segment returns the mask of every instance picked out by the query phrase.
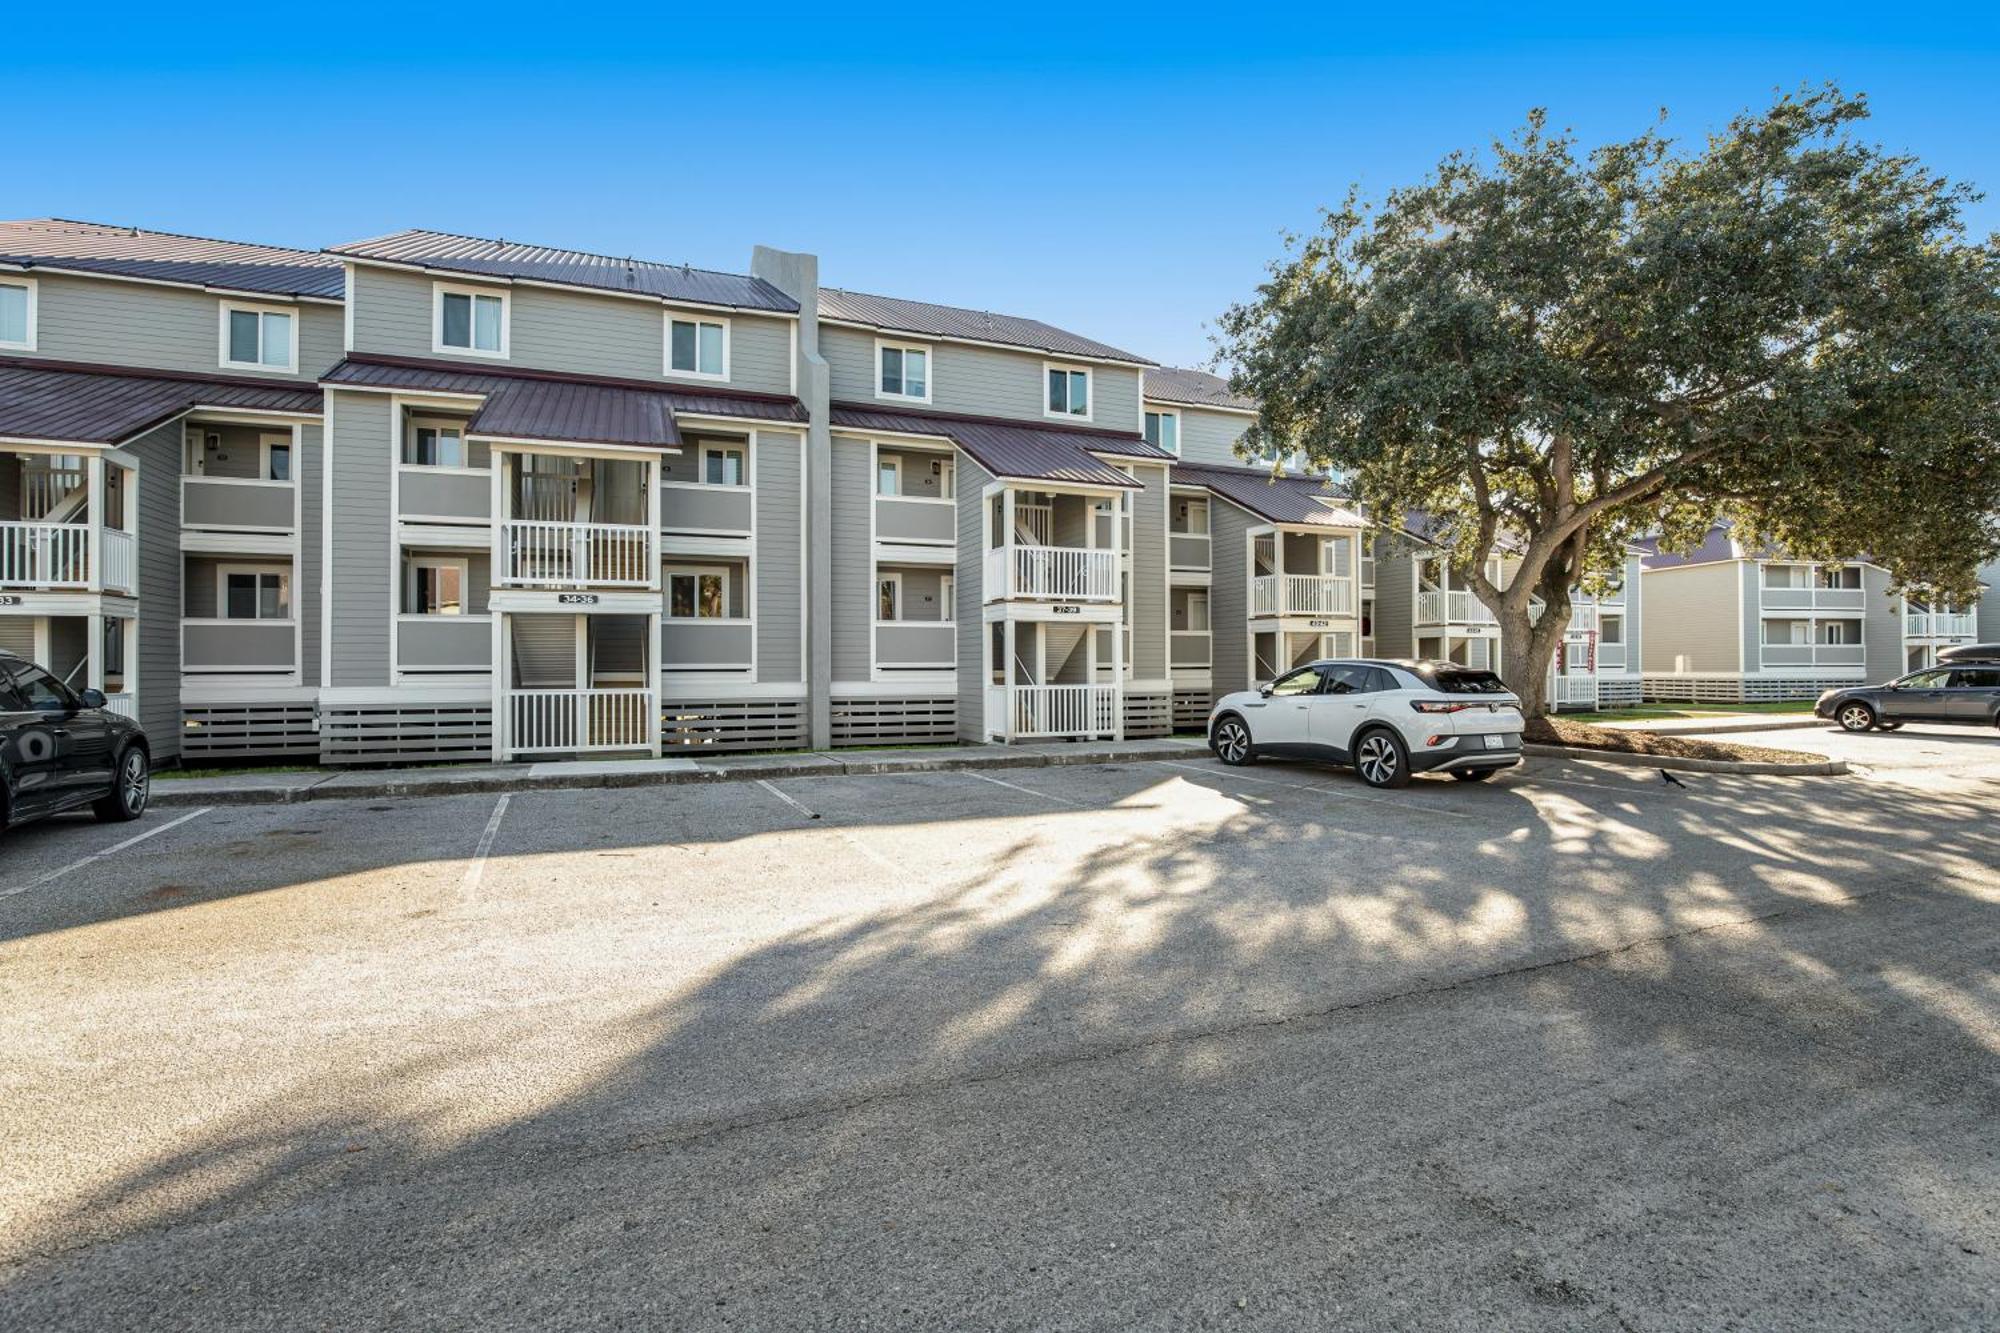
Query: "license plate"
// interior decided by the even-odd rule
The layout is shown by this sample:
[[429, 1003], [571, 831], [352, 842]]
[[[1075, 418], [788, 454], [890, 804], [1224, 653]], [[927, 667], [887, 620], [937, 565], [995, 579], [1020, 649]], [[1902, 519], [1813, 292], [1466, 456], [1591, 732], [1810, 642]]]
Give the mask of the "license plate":
[[1489, 749], [1501, 749], [1506, 748], [1506, 737], [1502, 734], [1487, 734], [1485, 738], [1485, 746]]

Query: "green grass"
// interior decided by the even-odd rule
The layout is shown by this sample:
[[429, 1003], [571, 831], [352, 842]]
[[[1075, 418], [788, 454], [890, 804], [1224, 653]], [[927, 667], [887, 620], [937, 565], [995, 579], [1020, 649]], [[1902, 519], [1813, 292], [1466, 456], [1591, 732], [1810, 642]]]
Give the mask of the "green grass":
[[155, 771], [152, 776], [156, 780], [235, 777], [255, 774], [294, 773], [329, 771], [317, 765], [290, 765], [247, 764], [233, 767], [183, 768], [166, 769]]
[[1615, 721], [1715, 717], [1734, 715], [1801, 715], [1810, 713], [1814, 702], [1806, 699], [1764, 702], [1681, 704], [1646, 704], [1633, 707], [1595, 712], [1562, 714], [1567, 719], [1589, 723]]

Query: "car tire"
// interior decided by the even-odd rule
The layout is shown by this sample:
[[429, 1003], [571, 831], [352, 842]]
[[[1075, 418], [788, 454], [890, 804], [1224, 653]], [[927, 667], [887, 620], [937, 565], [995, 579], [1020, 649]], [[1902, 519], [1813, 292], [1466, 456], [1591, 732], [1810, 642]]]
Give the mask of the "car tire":
[[1228, 766], [1245, 766], [1255, 761], [1256, 754], [1247, 725], [1238, 717], [1232, 714], [1219, 719], [1211, 740], [1211, 747], [1220, 761]]
[[150, 769], [148, 757], [144, 749], [134, 743], [120, 757], [115, 771], [113, 792], [93, 803], [92, 810], [98, 820], [106, 822], [127, 822], [139, 818], [146, 810], [150, 797]]
[[1395, 732], [1386, 728], [1378, 727], [1365, 732], [1357, 741], [1353, 753], [1354, 766], [1364, 782], [1371, 787], [1390, 789], [1405, 787], [1411, 779], [1410, 764], [1407, 748]]
[[1850, 701], [1840, 705], [1835, 714], [1835, 720], [1842, 729], [1851, 733], [1863, 733], [1875, 727], [1879, 721], [1875, 710], [1866, 703], [1858, 701]]
[[1487, 780], [1494, 776], [1499, 770], [1491, 768], [1482, 768], [1478, 769], [1468, 769], [1454, 770], [1452, 775], [1456, 780], [1474, 782]]

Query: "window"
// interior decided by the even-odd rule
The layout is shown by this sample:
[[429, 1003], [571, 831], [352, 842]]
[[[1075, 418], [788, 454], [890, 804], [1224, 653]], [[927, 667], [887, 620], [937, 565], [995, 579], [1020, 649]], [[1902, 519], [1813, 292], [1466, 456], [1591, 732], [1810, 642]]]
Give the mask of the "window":
[[1861, 625], [1859, 620], [1834, 620], [1819, 622], [1817, 638], [1818, 642], [1828, 645], [1857, 645], [1862, 642]]
[[1622, 616], [1601, 616], [1599, 624], [1599, 636], [1601, 644], [1610, 645], [1622, 644]]
[[1209, 506], [1206, 499], [1191, 498], [1178, 501], [1178, 513], [1181, 520], [1180, 532], [1187, 535], [1204, 535], [1208, 534]]
[[877, 619], [883, 621], [901, 620], [902, 590], [900, 574], [888, 574], [878, 577], [877, 602]]
[[896, 497], [901, 495], [901, 461], [898, 457], [877, 455], [877, 494], [883, 496]]
[[1177, 412], [1149, 412], [1144, 413], [1144, 437], [1148, 443], [1168, 453], [1179, 456], [1180, 446], [1178, 433], [1179, 417]]
[[740, 447], [719, 447], [709, 446], [703, 448], [703, 479], [706, 484], [725, 486], [741, 486], [746, 484], [744, 449]]
[[222, 345], [220, 363], [223, 367], [289, 372], [296, 368], [297, 322], [293, 312], [267, 307], [222, 303]]
[[437, 420], [413, 419], [406, 433], [403, 460], [404, 464], [456, 468], [468, 466], [461, 423]]
[[284, 620], [290, 616], [290, 574], [286, 571], [224, 566], [218, 570], [219, 592], [218, 601], [222, 617], [228, 619]]
[[1821, 567], [1817, 572], [1817, 586], [1826, 589], [1859, 589], [1862, 585], [1860, 567], [1851, 565], [1838, 567]]
[[1982, 689], [2000, 689], [2000, 669], [1993, 668], [1956, 669], [1951, 680], [1951, 688]]
[[439, 284], [435, 287], [434, 350], [459, 352], [505, 358], [509, 353], [509, 298], [505, 295]]
[[0, 347], [12, 350], [34, 350], [36, 346], [38, 284], [34, 279], [10, 277], [0, 281]]
[[467, 613], [465, 601], [470, 563], [463, 559], [418, 558], [411, 561], [406, 589], [406, 607], [409, 614], [432, 615], [462, 615]]
[[1063, 416], [1089, 420], [1091, 415], [1090, 398], [1090, 370], [1048, 366], [1047, 371], [1047, 391], [1046, 414], [1052, 416]]
[[292, 481], [292, 437], [288, 434], [267, 434], [260, 437], [260, 476], [268, 481]]
[[671, 619], [714, 619], [731, 618], [729, 575], [727, 571], [720, 568], [670, 569], [667, 574], [667, 617]]
[[1764, 587], [1777, 589], [1802, 588], [1807, 586], [1807, 570], [1802, 566], [1774, 564], [1764, 565]]
[[1324, 681], [1323, 694], [1347, 694], [1373, 692], [1377, 687], [1374, 678], [1376, 674], [1372, 668], [1360, 665], [1342, 664], [1323, 669]]
[[20, 698], [29, 710], [51, 713], [67, 713], [80, 705], [69, 690], [46, 671], [34, 665], [24, 665], [13, 670], [13, 680]]
[[1272, 687], [1271, 693], [1275, 696], [1307, 695], [1318, 692], [1320, 685], [1320, 676], [1317, 668], [1307, 667], [1295, 671], [1279, 679]]
[[1943, 688], [1947, 685], [1951, 672], [1941, 669], [1936, 669], [1919, 672], [1894, 683], [1899, 687], [1908, 688], [1931, 689]]
[[903, 399], [922, 402], [930, 402], [930, 380], [928, 372], [929, 349], [919, 346], [878, 342], [878, 370], [877, 397]]
[[940, 606], [938, 620], [948, 623], [955, 621], [955, 575], [943, 574], [939, 578], [939, 600]]
[[1800, 645], [1810, 643], [1810, 622], [1802, 620], [1779, 620], [1765, 619], [1763, 623], [1763, 642], [1768, 645]]
[[728, 374], [727, 322], [689, 319], [668, 316], [667, 373], [725, 380]]

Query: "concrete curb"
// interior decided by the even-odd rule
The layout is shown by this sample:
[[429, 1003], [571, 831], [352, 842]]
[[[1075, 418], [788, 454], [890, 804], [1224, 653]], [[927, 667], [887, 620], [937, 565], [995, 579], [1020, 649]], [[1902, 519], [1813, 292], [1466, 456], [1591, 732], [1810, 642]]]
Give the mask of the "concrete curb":
[[171, 780], [154, 783], [151, 805], [158, 808], [221, 805], [292, 804], [327, 800], [384, 799], [586, 789], [605, 789], [752, 781], [815, 776], [874, 775], [984, 769], [1019, 769], [1175, 759], [1207, 752], [1199, 747], [1163, 740], [1143, 744], [1143, 748], [1108, 750], [1082, 746], [1035, 751], [997, 747], [992, 754], [915, 751], [871, 754], [858, 751], [852, 758], [823, 754], [716, 759], [685, 770], [532, 774], [520, 771], [402, 776], [384, 773], [379, 781], [359, 780], [360, 774], [302, 774], [300, 783], [280, 785], [266, 783], [175, 790], [184, 784]]
[[1810, 776], [1841, 776], [1852, 771], [1844, 760], [1817, 760], [1796, 762], [1718, 760], [1642, 754], [1611, 750], [1532, 743], [1523, 745], [1524, 754], [1584, 761], [1683, 771], [1751, 775]]
[[1684, 720], [1661, 726], [1626, 723], [1595, 724], [1610, 730], [1651, 735], [1695, 735], [1699, 736], [1749, 733], [1833, 726], [1828, 720], [1808, 715], [1801, 718], [1784, 718], [1703, 725], [1699, 720]]

